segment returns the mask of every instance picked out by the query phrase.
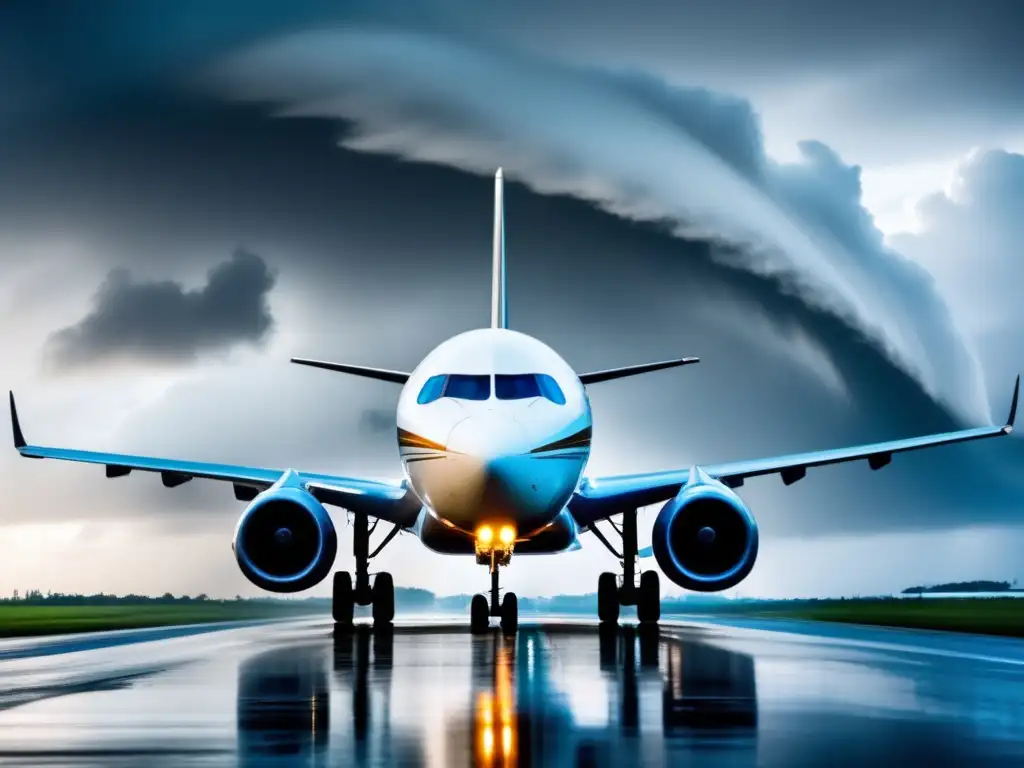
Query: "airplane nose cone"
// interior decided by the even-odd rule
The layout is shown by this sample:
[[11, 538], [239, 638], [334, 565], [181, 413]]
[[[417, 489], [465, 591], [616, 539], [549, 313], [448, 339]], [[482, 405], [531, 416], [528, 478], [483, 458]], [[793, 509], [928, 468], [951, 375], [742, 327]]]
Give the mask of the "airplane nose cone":
[[442, 517], [471, 532], [482, 522], [504, 522], [512, 525], [521, 533], [534, 530], [548, 523], [561, 509], [571, 495], [582, 468], [582, 459], [551, 460], [531, 453], [532, 449], [547, 442], [547, 437], [533, 434], [510, 414], [482, 410], [456, 424], [445, 443], [444, 458], [412, 460], [407, 465], [410, 476], [420, 498]]
[[487, 462], [505, 455], [513, 455], [528, 451], [526, 430], [520, 423], [507, 415], [500, 415], [492, 411], [486, 411], [467, 418], [456, 424], [449, 436], [446, 447], [449, 452], [466, 455]]

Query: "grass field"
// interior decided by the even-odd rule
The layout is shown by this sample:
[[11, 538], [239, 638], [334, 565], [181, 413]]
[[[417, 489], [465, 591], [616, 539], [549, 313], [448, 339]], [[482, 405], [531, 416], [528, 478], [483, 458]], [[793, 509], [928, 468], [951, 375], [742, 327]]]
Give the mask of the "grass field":
[[0, 637], [37, 636], [92, 631], [138, 628], [201, 623], [289, 617], [323, 611], [299, 604], [293, 608], [279, 604], [241, 601], [210, 601], [198, 603], [159, 605], [26, 605], [14, 603], [0, 604]]
[[963, 632], [1018, 637], [1024, 637], [1024, 598], [932, 598], [910, 599], [868, 599], [789, 601], [737, 604], [710, 611], [717, 614], [742, 615], [810, 620], [882, 626]]
[[[697, 609], [697, 613], [796, 619], [908, 628], [965, 632], [1016, 637], [1024, 637], [1024, 598], [918, 598], [900, 599], [800, 600], [723, 602], [712, 607]], [[253, 601], [199, 601], [176, 604], [78, 605], [27, 605], [19, 603], [0, 603], [0, 638], [230, 621], [279, 618], [330, 613], [327, 605], [268, 603]], [[681, 604], [676, 608], [668, 600], [664, 608], [666, 613], [694, 614], [694, 607]]]

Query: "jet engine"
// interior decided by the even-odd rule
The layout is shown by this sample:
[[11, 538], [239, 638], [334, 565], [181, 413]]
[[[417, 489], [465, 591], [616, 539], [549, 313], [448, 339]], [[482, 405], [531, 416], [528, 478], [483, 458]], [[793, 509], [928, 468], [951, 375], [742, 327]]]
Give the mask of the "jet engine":
[[654, 525], [652, 537], [652, 548], [659, 567], [667, 577], [680, 586], [693, 591], [712, 592], [724, 590], [741, 582], [753, 568], [758, 550], [758, 529], [751, 512], [734, 491], [695, 467], [687, 484], [660, 511]]
[[237, 524], [232, 547], [241, 570], [250, 581], [265, 590], [283, 593], [297, 592], [315, 586], [330, 573], [337, 553], [337, 534], [331, 518], [322, 504], [303, 488], [275, 486], [258, 495], [244, 511]]

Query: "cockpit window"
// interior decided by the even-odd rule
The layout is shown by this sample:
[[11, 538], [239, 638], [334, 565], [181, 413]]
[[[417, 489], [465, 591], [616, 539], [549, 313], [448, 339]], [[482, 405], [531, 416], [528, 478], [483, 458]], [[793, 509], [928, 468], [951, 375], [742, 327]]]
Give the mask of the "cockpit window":
[[441, 397], [444, 389], [446, 375], [436, 375], [431, 377], [425, 382], [417, 399], [417, 404], [427, 404], [435, 401]]
[[535, 375], [530, 374], [503, 375], [499, 374], [495, 376], [495, 394], [498, 399], [508, 400], [532, 398], [541, 396], [541, 391]]
[[[445, 397], [468, 400], [481, 401], [487, 400], [491, 395], [490, 375], [448, 374], [440, 374], [431, 377], [425, 382], [417, 398], [417, 404], [428, 404]], [[495, 379], [495, 396], [502, 400], [516, 400], [542, 397], [558, 405], [564, 405], [566, 400], [563, 392], [553, 377], [546, 374], [496, 374]]]
[[516, 374], [512, 375], [499, 374], [495, 375], [495, 394], [498, 399], [509, 400], [543, 397], [558, 405], [564, 405], [566, 401], [563, 393], [556, 381], [550, 376], [546, 374]]
[[444, 397], [479, 401], [486, 400], [490, 397], [490, 375], [441, 374], [430, 377], [424, 384], [417, 398], [417, 404], [427, 404]]
[[542, 394], [549, 400], [558, 405], [565, 405], [566, 401], [564, 394], [555, 379], [549, 375], [545, 374], [537, 374], [537, 379], [541, 389]]
[[487, 400], [490, 395], [490, 375], [483, 375], [452, 374], [448, 376], [443, 395], [447, 397], [470, 400]]

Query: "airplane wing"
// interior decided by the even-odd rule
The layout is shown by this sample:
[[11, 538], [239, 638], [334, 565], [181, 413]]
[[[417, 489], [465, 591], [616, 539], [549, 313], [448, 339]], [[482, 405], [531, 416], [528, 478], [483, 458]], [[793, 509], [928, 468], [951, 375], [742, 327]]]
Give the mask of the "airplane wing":
[[[746, 478], [778, 473], [787, 486], [805, 477], [808, 468], [866, 459], [871, 469], [876, 470], [888, 464], [893, 454], [936, 446], [1007, 435], [1013, 430], [1021, 381], [1017, 376], [1008, 418], [1004, 426], [991, 426], [864, 445], [760, 459], [701, 465], [706, 473], [731, 487], [739, 487]], [[569, 501], [569, 508], [579, 526], [585, 527], [629, 509], [651, 505], [673, 498], [688, 480], [691, 470], [683, 469], [599, 478], [584, 478], [576, 495]]]
[[[125, 476], [133, 470], [160, 473], [163, 486], [173, 488], [195, 478], [211, 479], [232, 483], [236, 499], [247, 502], [280, 479], [289, 470], [240, 466], [29, 445], [24, 437], [12, 392], [10, 396], [10, 409], [15, 449], [26, 458], [61, 460], [105, 465], [107, 478]], [[340, 507], [355, 512], [365, 513], [403, 527], [413, 525], [421, 505], [404, 481], [380, 481], [301, 472], [297, 472], [306, 489], [322, 503]]]

